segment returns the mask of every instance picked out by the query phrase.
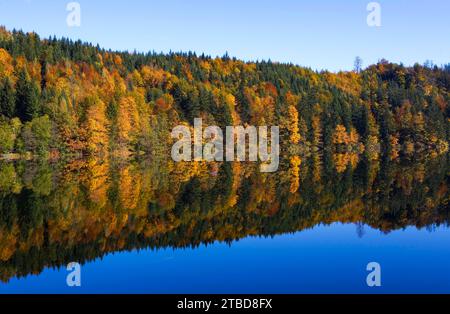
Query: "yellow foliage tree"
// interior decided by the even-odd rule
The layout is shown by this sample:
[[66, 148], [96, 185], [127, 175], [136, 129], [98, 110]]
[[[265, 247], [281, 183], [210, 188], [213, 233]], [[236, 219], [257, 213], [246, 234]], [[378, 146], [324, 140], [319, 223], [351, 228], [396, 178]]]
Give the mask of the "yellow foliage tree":
[[288, 113], [289, 119], [288, 129], [290, 133], [290, 142], [293, 144], [297, 144], [300, 142], [301, 138], [299, 131], [299, 117], [297, 109], [292, 105], [290, 105], [288, 109]]
[[97, 97], [93, 97], [86, 102], [88, 102], [88, 106], [86, 115], [87, 119], [86, 123], [87, 131], [87, 137], [88, 149], [92, 152], [104, 152], [108, 147], [108, 121], [106, 117], [106, 107], [103, 101]]
[[290, 171], [291, 175], [291, 179], [290, 192], [294, 193], [298, 190], [300, 183], [299, 184], [300, 178], [300, 170], [301, 160], [299, 156], [292, 156], [290, 160], [291, 167]]
[[12, 58], [10, 54], [5, 50], [2, 48], [0, 48], [0, 78], [9, 77], [13, 74], [14, 70], [14, 68], [12, 64]]
[[118, 130], [118, 139], [119, 145], [125, 148], [133, 139], [133, 130], [137, 130], [139, 129], [137, 124], [139, 120], [138, 117], [138, 112], [136, 107], [136, 103], [133, 97], [129, 96], [125, 96], [127, 97], [122, 97], [119, 103], [118, 114], [117, 118]]

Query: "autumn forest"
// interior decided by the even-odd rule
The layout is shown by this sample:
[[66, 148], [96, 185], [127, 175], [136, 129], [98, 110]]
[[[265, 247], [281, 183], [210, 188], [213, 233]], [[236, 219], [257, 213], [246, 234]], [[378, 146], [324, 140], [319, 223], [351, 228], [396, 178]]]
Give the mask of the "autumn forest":
[[[249, 236], [270, 236], [313, 228], [318, 224], [351, 223], [356, 225], [358, 236], [364, 236], [364, 224], [386, 233], [411, 226], [426, 228], [450, 224], [449, 201], [450, 65], [436, 66], [430, 63], [406, 66], [381, 59], [377, 64], [344, 72], [315, 71], [301, 66], [268, 61], [246, 62], [228, 56], [214, 57], [192, 53], [114, 52], [85, 42], [54, 38], [42, 39], [36, 34], [0, 29], [0, 280], [40, 273], [45, 267], [59, 267], [75, 260], [83, 263], [117, 251], [151, 248], [193, 248], [218, 241], [230, 243]], [[178, 124], [193, 127], [194, 118], [202, 118], [204, 126], [273, 125], [280, 127], [280, 169], [274, 173], [260, 173], [255, 162], [174, 162], [170, 157], [171, 129]]]
[[279, 64], [268, 61], [244, 62], [229, 57], [213, 58], [192, 53], [149, 54], [112, 52], [83, 42], [57, 38], [41, 39], [36, 33], [10, 32], [2, 28], [0, 32], [0, 153], [11, 158], [33, 157], [56, 158], [67, 156], [122, 156], [166, 153], [172, 127], [179, 124], [192, 125], [194, 118], [201, 117], [206, 124], [223, 126], [244, 124], [261, 125], [279, 125], [282, 133], [281, 144], [282, 155], [295, 159], [314, 152], [323, 150], [342, 153], [365, 155], [370, 159], [378, 159], [381, 153], [388, 155], [391, 159], [423, 153], [436, 155], [447, 151], [449, 134], [449, 102], [450, 66], [439, 67], [430, 65], [408, 67], [383, 60], [362, 70], [335, 73], [314, 71], [290, 64]]

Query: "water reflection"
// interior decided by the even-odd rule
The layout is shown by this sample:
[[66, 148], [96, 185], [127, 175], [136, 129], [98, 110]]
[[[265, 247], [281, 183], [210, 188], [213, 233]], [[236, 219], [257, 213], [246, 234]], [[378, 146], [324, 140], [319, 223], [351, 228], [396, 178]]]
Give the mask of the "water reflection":
[[41, 273], [46, 267], [59, 267], [73, 261], [83, 263], [113, 252], [142, 248], [193, 247], [218, 241], [229, 243], [251, 235], [267, 236], [305, 230], [321, 224], [352, 223], [359, 225], [357, 235], [364, 236], [364, 224], [385, 232], [410, 226], [432, 228], [449, 222], [448, 155], [429, 160], [402, 162], [356, 160], [353, 156], [338, 156], [334, 155], [284, 161], [277, 173], [261, 173], [254, 163], [175, 163], [167, 161], [80, 160], [56, 163], [0, 162], [0, 280], [7, 282], [12, 278]]

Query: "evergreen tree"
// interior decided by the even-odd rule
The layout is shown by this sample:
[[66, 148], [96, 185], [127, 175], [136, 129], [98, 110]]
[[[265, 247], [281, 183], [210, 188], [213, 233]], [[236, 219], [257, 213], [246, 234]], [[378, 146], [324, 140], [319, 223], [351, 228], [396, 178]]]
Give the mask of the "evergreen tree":
[[23, 121], [31, 121], [33, 118], [38, 117], [41, 112], [41, 109], [39, 95], [39, 89], [35, 82], [31, 81], [26, 70], [22, 70], [19, 72], [18, 79], [16, 89], [16, 102], [17, 116]]
[[15, 116], [16, 112], [16, 107], [15, 100], [14, 89], [11, 82], [9, 78], [6, 78], [2, 83], [0, 87], [0, 113], [9, 118], [13, 118]]

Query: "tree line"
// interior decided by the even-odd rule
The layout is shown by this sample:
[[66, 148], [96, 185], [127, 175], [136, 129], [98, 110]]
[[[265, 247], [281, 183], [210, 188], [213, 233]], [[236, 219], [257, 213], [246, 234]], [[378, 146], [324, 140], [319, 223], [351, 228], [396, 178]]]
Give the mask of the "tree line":
[[382, 60], [364, 69], [334, 73], [325, 71], [317, 72], [305, 67], [268, 61], [244, 62], [226, 55], [214, 58], [193, 53], [116, 52], [78, 41], [53, 38], [41, 39], [38, 34], [0, 28], [0, 154], [12, 154], [35, 156], [90, 155], [154, 153], [161, 154], [166, 151], [171, 127], [183, 123], [191, 126], [194, 118], [201, 117], [207, 124], [220, 126], [245, 124], [260, 125], [280, 125], [284, 152], [290, 157], [320, 151], [355, 152], [376, 160], [383, 153], [395, 158], [423, 153], [439, 154], [448, 150], [450, 111], [449, 107], [450, 65], [438, 67], [429, 63], [410, 67]]

